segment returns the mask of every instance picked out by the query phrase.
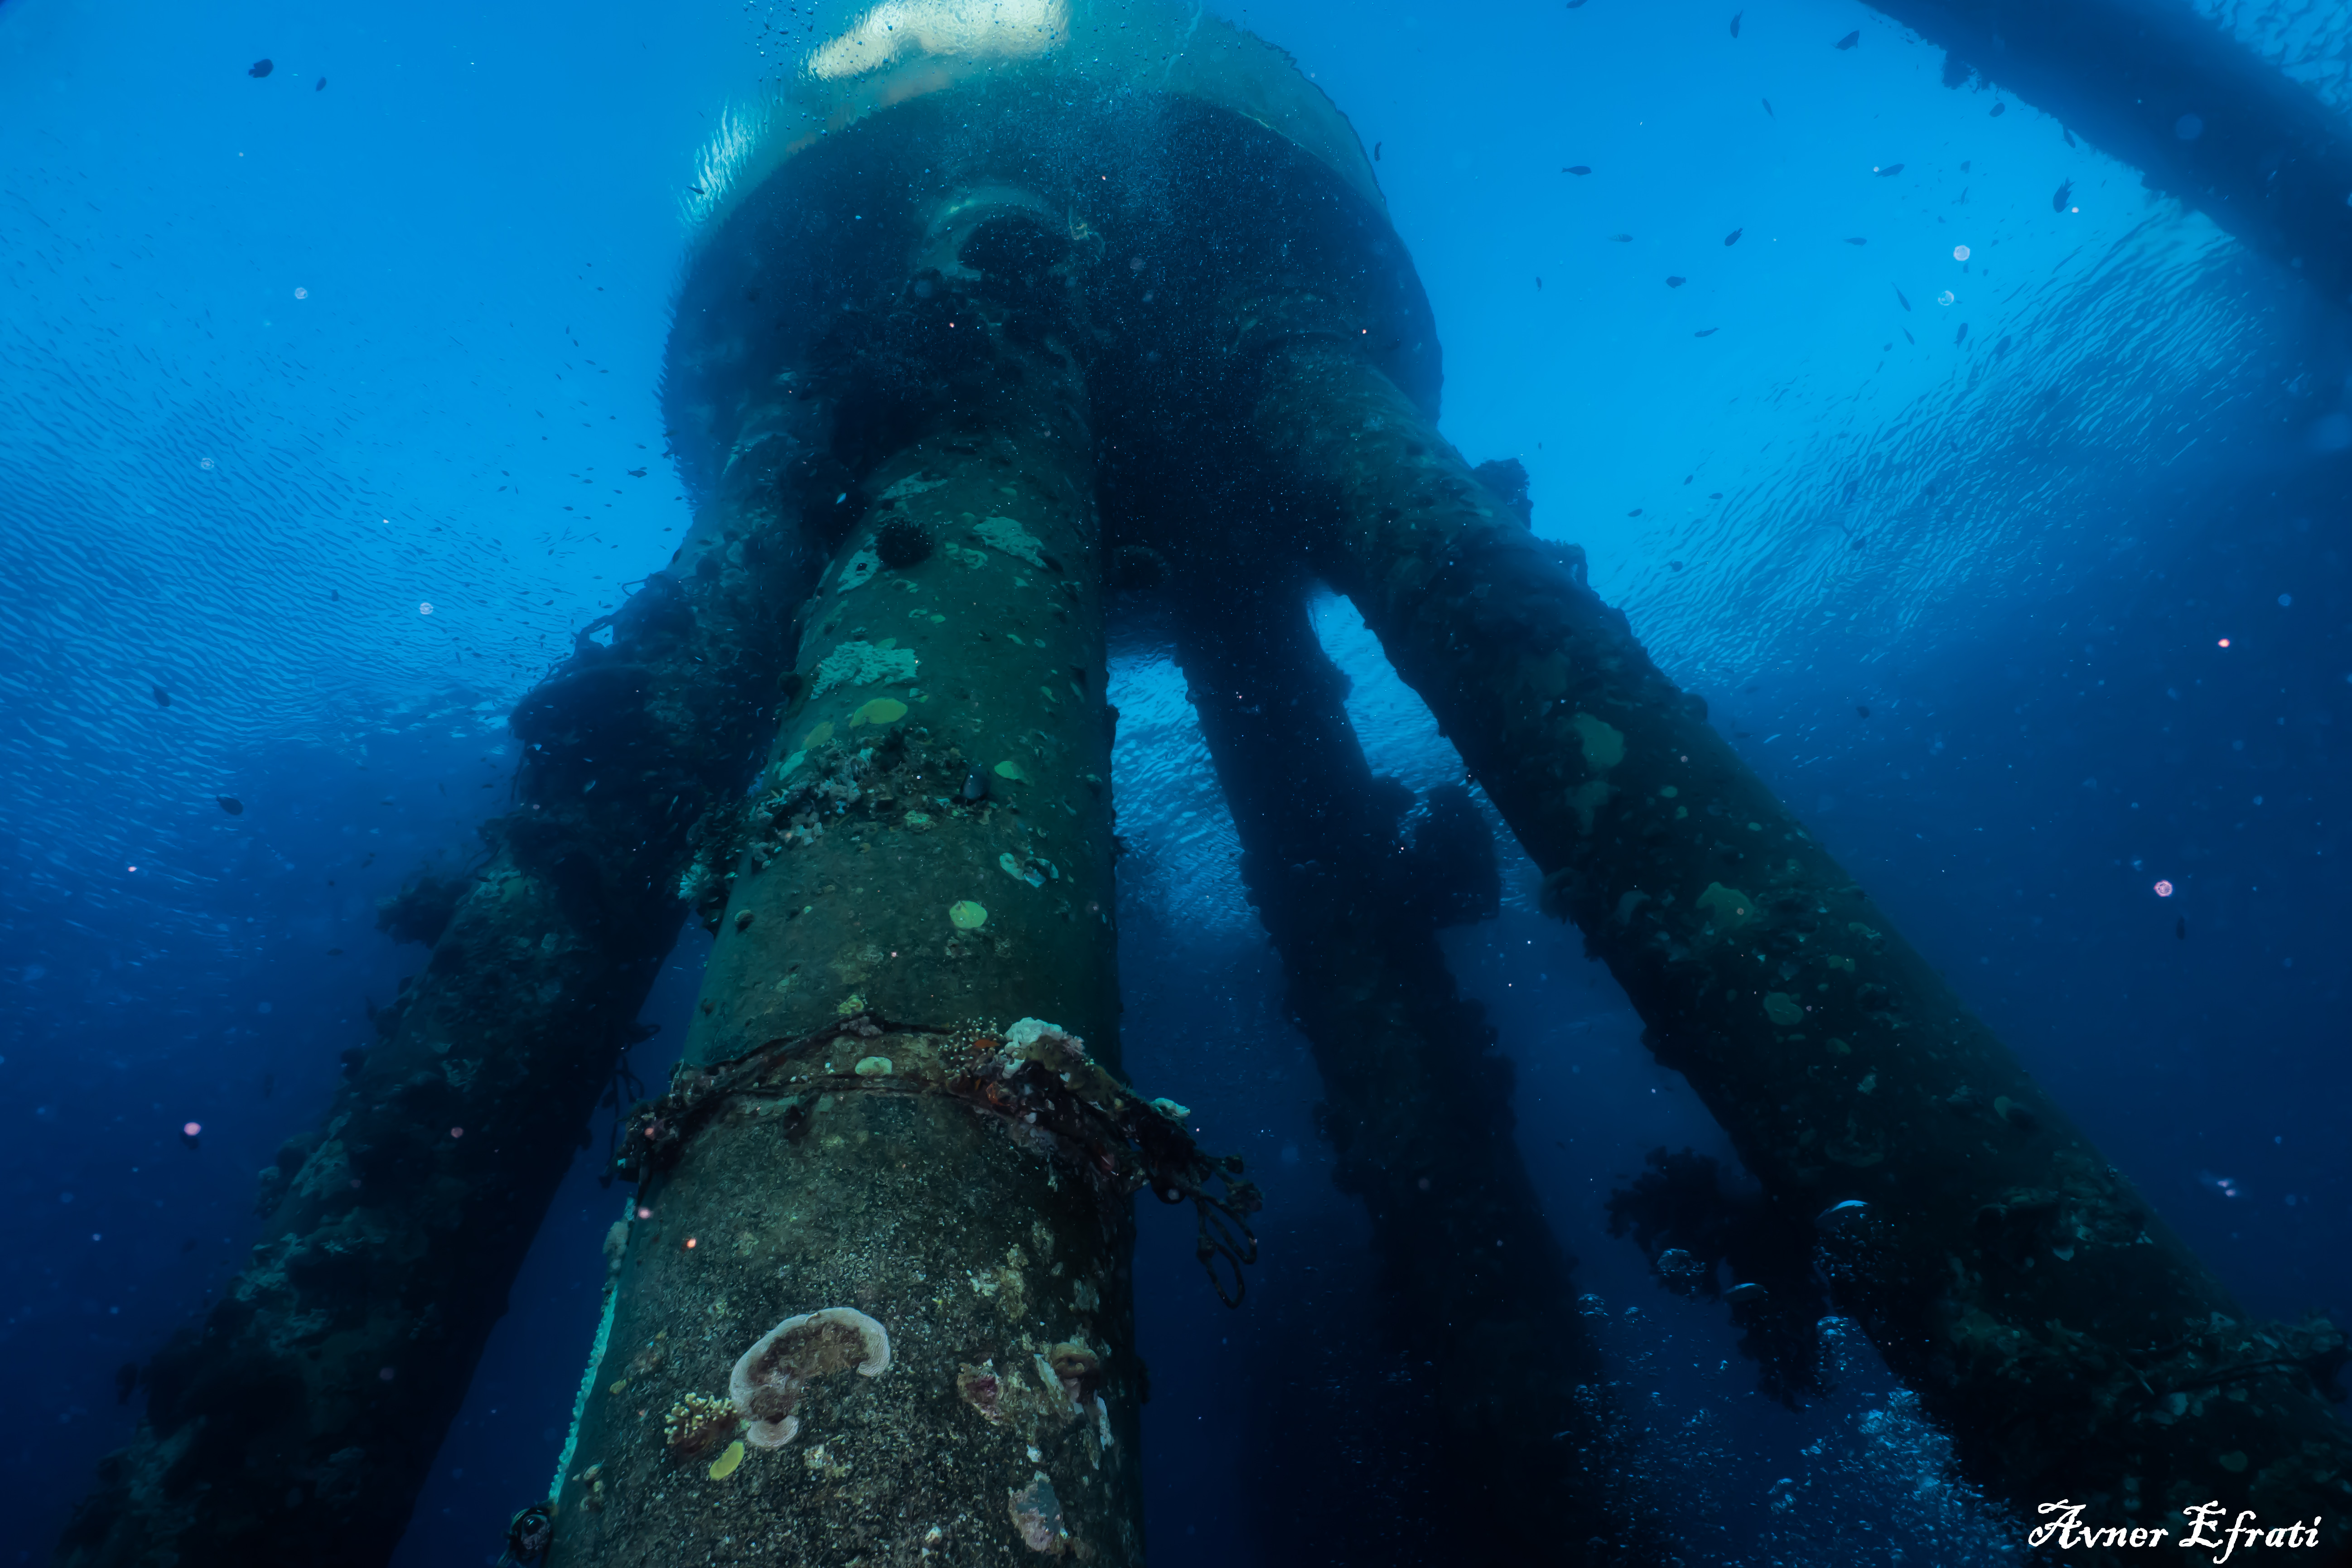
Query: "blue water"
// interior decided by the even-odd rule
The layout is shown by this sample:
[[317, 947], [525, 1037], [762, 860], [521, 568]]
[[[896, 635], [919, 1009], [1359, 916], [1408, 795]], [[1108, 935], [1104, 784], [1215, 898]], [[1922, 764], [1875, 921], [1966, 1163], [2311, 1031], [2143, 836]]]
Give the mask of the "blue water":
[[[1298, 0], [1227, 13], [1286, 48], [1352, 118], [1430, 293], [1447, 355], [1444, 430], [1472, 460], [1517, 456], [1532, 474], [1538, 531], [1586, 545], [1594, 585], [2180, 1234], [2258, 1316], [2352, 1315], [2352, 1176], [2344, 1159], [2352, 688], [2352, 340], [2345, 312], [2003, 93], [1939, 85], [1943, 56], [1860, 5], [1824, 0], [1710, 4], [1442, 5]], [[656, 402], [684, 187], [715, 121], [849, 14], [839, 6], [416, 5], [382, 11], [5, 0], [0, 16], [0, 1561], [37, 1562], [135, 1413], [114, 1384], [226, 1280], [255, 1237], [254, 1173], [329, 1100], [346, 1048], [418, 960], [373, 931], [373, 903], [423, 865], [463, 861], [512, 770], [506, 709], [687, 525]], [[1414, 1455], [1442, 1440], [1377, 1325], [1367, 1224], [1331, 1183], [1308, 1110], [1318, 1097], [1161, 626], [1137, 606], [1115, 630], [1129, 1068], [1149, 1092], [1177, 1095], [1265, 1186], [1265, 1262], [1241, 1312], [1215, 1304], [1171, 1215], [1146, 1214], [1139, 1265], [1153, 1561], [1176, 1565], [1444, 1561], [1451, 1520], [1412, 1480]], [[2000, 1562], [2014, 1531], [1941, 1476], [1938, 1449], [1864, 1346], [1831, 1324], [1841, 1388], [1793, 1414], [1759, 1396], [1720, 1310], [1664, 1294], [1600, 1205], [1656, 1145], [1729, 1151], [1571, 931], [1535, 912], [1533, 868], [1509, 859], [1502, 915], [1446, 940], [1518, 1070], [1519, 1139], [1680, 1520], [1704, 1561], [1863, 1563]], [[593, 1326], [609, 1198], [585, 1155], [537, 1243], [400, 1553], [404, 1568], [494, 1559], [507, 1515], [544, 1488]], [[1423, 786], [1460, 766], [1344, 603], [1317, 611], [1376, 766]], [[2336, 92], [2352, 15], [2226, 6], [2255, 46]], [[688, 931], [646, 1015], [679, 1037], [705, 942]]]

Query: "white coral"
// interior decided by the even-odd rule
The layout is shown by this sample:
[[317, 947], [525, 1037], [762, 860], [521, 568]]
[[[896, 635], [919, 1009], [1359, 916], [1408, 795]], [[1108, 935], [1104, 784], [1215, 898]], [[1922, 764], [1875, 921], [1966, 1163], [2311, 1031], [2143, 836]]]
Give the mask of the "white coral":
[[815, 669], [811, 696], [819, 696], [835, 688], [862, 686], [894, 681], [913, 681], [919, 669], [919, 658], [910, 648], [885, 647], [860, 639], [840, 643], [824, 657]]
[[887, 1331], [879, 1321], [853, 1309], [834, 1308], [788, 1318], [754, 1342], [735, 1363], [730, 1375], [730, 1396], [746, 1423], [744, 1439], [752, 1447], [777, 1447], [790, 1442], [800, 1427], [793, 1412], [803, 1388], [816, 1379], [853, 1366], [861, 1376], [875, 1377], [887, 1371], [892, 1360]]

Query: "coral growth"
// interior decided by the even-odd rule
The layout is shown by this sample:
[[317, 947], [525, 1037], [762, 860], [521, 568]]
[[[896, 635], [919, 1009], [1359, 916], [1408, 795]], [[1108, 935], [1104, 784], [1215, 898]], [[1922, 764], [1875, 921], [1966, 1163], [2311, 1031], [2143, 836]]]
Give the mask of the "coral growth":
[[816, 668], [810, 695], [814, 698], [836, 688], [914, 680], [918, 673], [919, 657], [910, 649], [883, 647], [862, 639], [842, 642], [824, 656]]
[[426, 874], [405, 885], [398, 894], [377, 900], [377, 929], [391, 936], [396, 942], [416, 942], [428, 946], [436, 943], [471, 885], [468, 878], [444, 879]]
[[1036, 1471], [1028, 1486], [1016, 1492], [1008, 1489], [1008, 1513], [1024, 1543], [1034, 1551], [1061, 1555], [1067, 1550], [1070, 1539], [1063, 1524], [1061, 1507], [1050, 1479], [1042, 1471]]
[[733, 1436], [741, 1424], [741, 1415], [730, 1402], [698, 1393], [688, 1393], [667, 1411], [664, 1423], [665, 1442], [671, 1452], [680, 1458], [696, 1457]]
[[734, 1364], [730, 1386], [734, 1410], [748, 1423], [744, 1436], [752, 1447], [777, 1447], [790, 1442], [800, 1427], [793, 1411], [805, 1387], [816, 1379], [853, 1368], [862, 1376], [880, 1376], [890, 1365], [889, 1336], [882, 1324], [855, 1309], [833, 1308], [786, 1319], [754, 1343]]
[[909, 518], [893, 517], [881, 525], [876, 536], [875, 548], [883, 563], [896, 570], [905, 570], [919, 563], [933, 554], [935, 544], [930, 531]]

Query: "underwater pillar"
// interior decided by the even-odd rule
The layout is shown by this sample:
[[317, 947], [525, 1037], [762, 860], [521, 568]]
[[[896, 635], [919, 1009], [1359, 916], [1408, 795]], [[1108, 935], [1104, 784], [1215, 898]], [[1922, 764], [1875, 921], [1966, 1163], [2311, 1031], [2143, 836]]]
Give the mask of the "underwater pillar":
[[2295, 1328], [2254, 1323], [1706, 721], [1705, 703], [1675, 688], [1583, 581], [1581, 552], [1538, 539], [1487, 492], [1409, 398], [1307, 313], [1269, 308], [1255, 314], [1258, 374], [1246, 416], [1293, 488], [1328, 579], [1354, 599], [1402, 677], [1422, 695], [1546, 878], [1547, 901], [1579, 926], [1641, 1015], [1659, 1061], [1686, 1076], [1773, 1199], [1818, 1216], [1834, 1295], [1952, 1437], [1971, 1478], [2024, 1511], [2066, 1496], [2096, 1519], [2184, 1530], [2177, 1510], [2214, 1499], [2278, 1527], [2323, 1515], [2331, 1552], [2352, 1540], [2352, 1440], [2323, 1390], [2345, 1357], [2344, 1336], [2322, 1318]]
[[[1312, 1047], [1326, 1093], [1317, 1119], [1339, 1157], [1336, 1184], [1366, 1204], [1391, 1298], [1390, 1320], [1416, 1363], [1427, 1365], [1441, 1421], [1431, 1482], [1448, 1514], [1444, 1539], [1467, 1561], [1612, 1564], [1664, 1561], [1639, 1492], [1635, 1449], [1575, 1301], [1572, 1262], [1547, 1223], [1513, 1139], [1510, 1062], [1496, 1054], [1479, 1006], [1460, 997], [1435, 934], [1440, 924], [1494, 912], [1492, 845], [1479, 868], [1447, 862], [1445, 836], [1401, 846], [1397, 820], [1410, 793], [1371, 773], [1344, 706], [1348, 680], [1323, 652], [1307, 616], [1304, 583], [1270, 562], [1237, 571], [1230, 561], [1213, 582], [1185, 570], [1178, 648], [1200, 722], [1243, 846], [1241, 872], [1289, 978], [1286, 1005]], [[1482, 870], [1487, 887], [1460, 896]]]
[[431, 946], [431, 958], [376, 1020], [373, 1048], [346, 1053], [348, 1081], [318, 1127], [288, 1142], [261, 1178], [265, 1236], [204, 1318], [181, 1331], [143, 1370], [148, 1410], [130, 1447], [110, 1456], [60, 1543], [58, 1562], [79, 1568], [375, 1564], [388, 1560], [553, 1192], [583, 1143], [597, 1100], [639, 1029], [635, 1016], [680, 926], [679, 882], [698, 829], [749, 778], [786, 646], [782, 616], [806, 579], [797, 514], [781, 502], [773, 479], [801, 447], [799, 407], [748, 406], [725, 481], [675, 560], [612, 618], [609, 647], [583, 635], [574, 657], [522, 700], [511, 722], [523, 749], [516, 809], [485, 826], [488, 861], [459, 879], [425, 879], [383, 907], [384, 929]]
[[584, 1410], [556, 1488], [555, 1565], [728, 1560], [1012, 1564], [1065, 1553], [1104, 1565], [1142, 1562], [1139, 1409], [1145, 1389], [1132, 1330], [1132, 1191], [1182, 1202], [1212, 1173], [1173, 1112], [1139, 1100], [1118, 1082], [1103, 574], [1085, 386], [1068, 323], [1075, 263], [1041, 203], [1004, 187], [946, 198], [859, 399], [873, 456], [854, 480], [867, 505], [803, 609], [793, 704], [750, 806], [740, 864], [687, 1051], [668, 1094], [638, 1116], [622, 1163], [641, 1183]]

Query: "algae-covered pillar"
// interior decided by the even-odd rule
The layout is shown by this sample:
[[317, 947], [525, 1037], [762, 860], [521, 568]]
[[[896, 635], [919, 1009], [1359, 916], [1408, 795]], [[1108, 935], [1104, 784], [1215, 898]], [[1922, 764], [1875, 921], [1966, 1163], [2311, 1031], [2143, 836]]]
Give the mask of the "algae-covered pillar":
[[[1334, 1180], [1367, 1205], [1396, 1335], [1428, 1374], [1442, 1423], [1429, 1483], [1446, 1501], [1446, 1538], [1465, 1561], [1615, 1563], [1664, 1560], [1637, 1474], [1637, 1448], [1576, 1303], [1572, 1264], [1545, 1216], [1514, 1142], [1509, 1061], [1495, 1054], [1480, 1008], [1460, 996], [1435, 936], [1439, 925], [1494, 913], [1493, 847], [1459, 785], [1433, 791], [1415, 834], [1400, 839], [1398, 816], [1410, 793], [1371, 773], [1344, 706], [1348, 680], [1319, 647], [1293, 568], [1250, 555], [1180, 568], [1179, 658], [1243, 847], [1241, 872], [1286, 967], [1287, 1007], [1311, 1046], [1325, 1088], [1319, 1121], [1339, 1158]], [[1446, 812], [1465, 813], [1475, 837], [1446, 822]]]
[[1235, 311], [1246, 423], [1284, 479], [1321, 574], [1351, 597], [1546, 876], [1547, 894], [1623, 984], [1660, 1061], [1685, 1074], [1773, 1198], [1819, 1218], [1834, 1261], [1833, 1294], [1951, 1435], [1972, 1477], [2023, 1510], [2068, 1497], [2105, 1521], [2189, 1531], [2181, 1510], [2214, 1500], [2279, 1528], [2321, 1517], [2329, 1551], [2352, 1542], [2352, 1437], [2328, 1404], [2345, 1339], [2322, 1319], [2296, 1327], [2254, 1323], [1728, 745], [1583, 581], [1581, 552], [1537, 539], [1487, 493], [1419, 406], [1362, 354], [1349, 302], [1271, 288]]
[[487, 861], [458, 879], [419, 883], [384, 909], [385, 930], [430, 945], [431, 957], [376, 1020], [373, 1048], [346, 1053], [350, 1079], [318, 1127], [287, 1142], [263, 1176], [264, 1237], [210, 1310], [174, 1337], [142, 1371], [149, 1405], [131, 1446], [110, 1457], [61, 1542], [59, 1562], [78, 1565], [362, 1565], [388, 1560], [530, 1241], [623, 1050], [640, 1036], [635, 1015], [681, 924], [679, 884], [697, 838], [739, 797], [764, 737], [786, 646], [784, 618], [808, 576], [792, 474], [807, 458], [806, 408], [792, 398], [761, 395], [730, 405], [725, 471], [678, 556], [611, 618], [608, 645], [583, 634], [575, 655], [518, 706], [512, 726], [523, 748], [515, 809], [486, 826]]
[[[689, 272], [673, 346], [674, 390], [691, 400], [721, 375], [811, 375], [836, 392], [846, 527], [804, 613], [789, 709], [730, 856], [735, 874], [686, 1055], [667, 1094], [638, 1115], [622, 1163], [640, 1183], [577, 1427], [554, 1487], [552, 1563], [577, 1565], [740, 1556], [762, 1561], [1014, 1563], [1063, 1553], [1102, 1564], [1142, 1562], [1139, 1437], [1145, 1377], [1132, 1330], [1132, 1194], [1202, 1205], [1204, 1252], [1237, 1297], [1250, 1193], [1193, 1148], [1179, 1105], [1141, 1100], [1119, 1080], [1102, 538], [1095, 501], [1084, 283], [1102, 247], [1070, 214], [1070, 175], [1021, 77], [901, 107], [802, 152], [732, 211]], [[780, 332], [738, 307], [752, 297], [817, 302], [812, 331]]]

